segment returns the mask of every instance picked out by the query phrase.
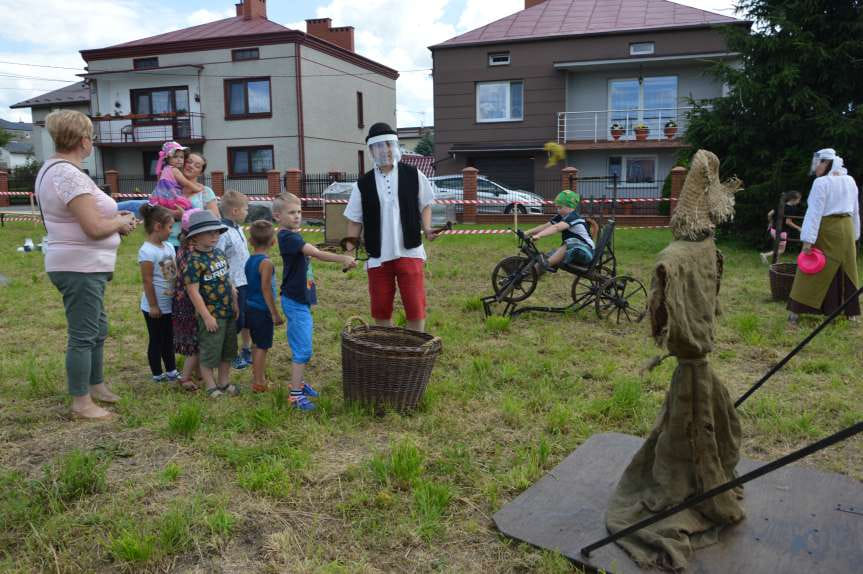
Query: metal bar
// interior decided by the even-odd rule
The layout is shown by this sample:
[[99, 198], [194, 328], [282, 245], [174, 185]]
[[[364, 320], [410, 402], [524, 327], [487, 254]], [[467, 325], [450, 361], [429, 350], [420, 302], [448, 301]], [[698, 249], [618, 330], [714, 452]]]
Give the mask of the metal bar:
[[774, 374], [779, 370], [792, 358], [798, 353], [817, 335], [829, 324], [856, 298], [863, 294], [863, 286], [861, 286], [839, 307], [835, 310], [817, 327], [789, 353], [775, 365], [757, 382], [735, 402], [735, 408], [739, 407], [743, 402], [757, 390]]
[[589, 557], [591, 552], [599, 548], [681, 511], [687, 509], [713, 497], [796, 461], [809, 455], [853, 436], [863, 431], [863, 420], [826, 438], [802, 448], [730, 481], [709, 490], [697, 496], [688, 499], [681, 503], [623, 529], [581, 549], [580, 553], [585, 557]]

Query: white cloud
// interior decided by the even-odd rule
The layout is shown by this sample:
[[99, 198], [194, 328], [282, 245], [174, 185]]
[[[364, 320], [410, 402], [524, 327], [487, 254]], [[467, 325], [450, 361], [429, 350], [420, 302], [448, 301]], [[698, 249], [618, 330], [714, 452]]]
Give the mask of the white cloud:
[[219, 11], [215, 11], [204, 9], [200, 9], [192, 13], [186, 17], [186, 22], [185, 26], [193, 26], [227, 18], [236, 16], [236, 10], [232, 8]]

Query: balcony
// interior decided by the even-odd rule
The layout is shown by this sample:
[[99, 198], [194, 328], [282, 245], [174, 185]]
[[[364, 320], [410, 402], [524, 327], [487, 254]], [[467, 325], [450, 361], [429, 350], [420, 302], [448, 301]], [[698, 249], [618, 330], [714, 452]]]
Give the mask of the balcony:
[[170, 112], [157, 114], [141, 114], [98, 116], [90, 116], [94, 126], [95, 145], [106, 147], [152, 147], [167, 141], [175, 141], [186, 144], [203, 142], [205, 138], [203, 132], [203, 114], [186, 112]]
[[[569, 150], [637, 148], [638, 149], [653, 148], [679, 148], [687, 146], [683, 140], [689, 121], [689, 115], [693, 107], [668, 108], [559, 112], [557, 124], [557, 141]], [[644, 129], [636, 130], [637, 127], [646, 127], [646, 134]]]

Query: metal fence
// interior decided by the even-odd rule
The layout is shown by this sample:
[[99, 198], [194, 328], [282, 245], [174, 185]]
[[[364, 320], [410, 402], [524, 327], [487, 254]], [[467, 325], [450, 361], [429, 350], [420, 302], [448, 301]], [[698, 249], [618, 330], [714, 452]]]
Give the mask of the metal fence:
[[[322, 198], [323, 192], [333, 183], [337, 181], [341, 182], [352, 183], [358, 180], [358, 174], [352, 173], [339, 173], [338, 175], [331, 173], [320, 173], [316, 174], [303, 174], [301, 181], [301, 191], [303, 196], [307, 198]], [[309, 209], [323, 209], [323, 202], [313, 201], [304, 202], [304, 208]]]
[[[582, 215], [593, 216], [617, 214], [638, 215], [659, 215], [660, 201], [640, 202], [628, 202], [627, 199], [647, 199], [652, 200], [660, 198], [662, 194], [662, 182], [633, 184], [621, 183], [615, 176], [599, 176], [597, 177], [579, 177], [574, 180], [574, 184], [582, 199], [599, 200], [604, 203], [583, 202], [580, 211]], [[561, 177], [536, 179], [534, 192], [546, 201], [552, 201], [561, 190]], [[547, 215], [556, 213], [555, 206], [546, 204], [544, 211]]]
[[[268, 196], [268, 181], [266, 177], [226, 177], [224, 191], [233, 190], [238, 191], [246, 195], [257, 196]], [[283, 182], [281, 191], [283, 191]]]

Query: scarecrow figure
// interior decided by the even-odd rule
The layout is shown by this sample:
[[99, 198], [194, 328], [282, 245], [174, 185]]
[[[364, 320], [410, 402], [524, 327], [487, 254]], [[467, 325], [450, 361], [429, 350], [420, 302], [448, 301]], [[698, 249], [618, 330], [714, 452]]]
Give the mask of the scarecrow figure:
[[[719, 313], [718, 295], [722, 270], [722, 256], [715, 246], [713, 235], [716, 225], [733, 216], [734, 194], [740, 187], [739, 180], [719, 182], [717, 155], [700, 149], [694, 157], [671, 222], [674, 241], [660, 253], [654, 272], [649, 300], [652, 335], [656, 343], [677, 358], [678, 363], [657, 421], [646, 441], [626, 468], [610, 500], [606, 520], [607, 529], [613, 533], [734, 478], [739, 456], [741, 426], [733, 403], [727, 390], [708, 363], [707, 356], [713, 348], [715, 318]], [[656, 567], [675, 570], [684, 569], [693, 550], [715, 543], [722, 527], [743, 520], [744, 514], [741, 504], [742, 488], [718, 495], [617, 541], [641, 567]]]

